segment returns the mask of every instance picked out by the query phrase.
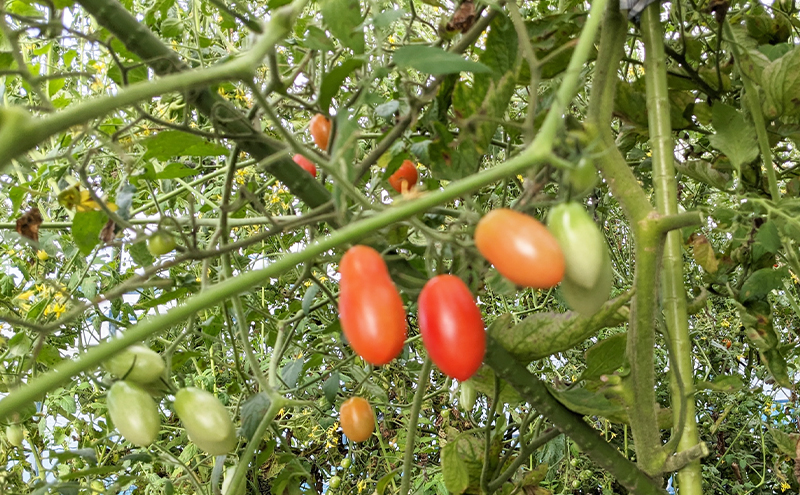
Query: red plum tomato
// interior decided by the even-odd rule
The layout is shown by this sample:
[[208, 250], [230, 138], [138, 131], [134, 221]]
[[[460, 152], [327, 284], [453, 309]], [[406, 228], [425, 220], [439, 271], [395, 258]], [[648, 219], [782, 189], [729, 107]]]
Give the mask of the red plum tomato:
[[423, 288], [418, 299], [418, 319], [423, 343], [431, 359], [443, 373], [460, 381], [468, 380], [479, 368], [484, 358], [486, 343], [486, 335], [481, 314], [469, 289], [461, 279], [452, 275], [439, 275], [428, 281]]
[[321, 114], [316, 114], [310, 121], [309, 126], [309, 130], [315, 144], [321, 149], [327, 151], [329, 143], [329, 139], [331, 130], [331, 121]]
[[317, 173], [316, 167], [313, 163], [303, 156], [299, 154], [294, 154], [293, 161], [310, 174], [316, 179]]
[[353, 397], [343, 402], [340, 408], [340, 424], [345, 435], [351, 440], [355, 442], [360, 442], [364, 441], [370, 437], [374, 429], [375, 424], [372, 409], [368, 401], [360, 397]]
[[402, 300], [390, 276], [386, 265], [378, 252], [368, 246], [358, 245], [348, 250], [342, 258], [339, 269], [340, 273], [339, 317], [344, 334], [354, 351], [366, 361], [374, 365], [385, 365], [398, 356], [402, 350], [407, 333], [406, 315]]
[[399, 168], [389, 177], [388, 181], [393, 189], [401, 193], [409, 190], [417, 183], [418, 177], [418, 173], [416, 168], [411, 160], [405, 160]]
[[474, 238], [477, 249], [503, 276], [519, 286], [546, 289], [555, 286], [562, 280], [565, 270], [564, 257], [558, 243], [543, 224], [531, 216], [506, 208], [491, 211], [480, 220], [475, 231]]

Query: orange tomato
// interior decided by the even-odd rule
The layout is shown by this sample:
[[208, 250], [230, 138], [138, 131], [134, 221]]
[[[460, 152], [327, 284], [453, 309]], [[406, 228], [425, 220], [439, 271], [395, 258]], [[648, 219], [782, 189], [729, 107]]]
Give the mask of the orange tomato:
[[329, 144], [329, 140], [331, 129], [331, 121], [321, 114], [316, 114], [310, 121], [309, 126], [309, 130], [316, 145], [321, 149], [327, 151]]
[[518, 285], [543, 289], [554, 287], [562, 280], [565, 270], [564, 256], [558, 243], [543, 224], [534, 218], [516, 211], [504, 208], [491, 211], [480, 220], [475, 231], [474, 238], [477, 249], [502, 275]]
[[317, 173], [316, 166], [306, 158], [299, 154], [293, 156], [293, 161], [298, 164], [298, 165], [309, 173], [316, 179]]
[[418, 177], [418, 173], [416, 168], [411, 160], [405, 160], [399, 168], [390, 176], [388, 180], [392, 188], [401, 193], [407, 191], [417, 183]]
[[340, 424], [345, 435], [351, 440], [355, 442], [361, 442], [369, 438], [374, 430], [375, 424], [371, 406], [367, 400], [359, 397], [352, 397], [344, 402], [340, 408]]

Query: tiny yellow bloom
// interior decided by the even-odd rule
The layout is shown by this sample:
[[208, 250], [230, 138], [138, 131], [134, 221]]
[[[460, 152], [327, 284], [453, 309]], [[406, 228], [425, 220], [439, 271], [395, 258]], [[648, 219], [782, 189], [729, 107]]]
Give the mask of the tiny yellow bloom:
[[18, 295], [17, 298], [23, 300], [30, 300], [30, 299], [36, 292], [32, 290], [28, 290]]

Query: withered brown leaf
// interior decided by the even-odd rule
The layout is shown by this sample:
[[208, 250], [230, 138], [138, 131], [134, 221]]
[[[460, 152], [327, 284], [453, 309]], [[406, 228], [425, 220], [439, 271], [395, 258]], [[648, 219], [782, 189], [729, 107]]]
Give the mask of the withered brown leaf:
[[16, 222], [16, 229], [19, 234], [35, 242], [38, 242], [39, 225], [44, 221], [38, 208], [33, 207], [18, 218]]
[[466, 33], [476, 21], [476, 12], [473, 0], [464, 0], [458, 7], [449, 21], [446, 26], [446, 31], [461, 31], [462, 33]]

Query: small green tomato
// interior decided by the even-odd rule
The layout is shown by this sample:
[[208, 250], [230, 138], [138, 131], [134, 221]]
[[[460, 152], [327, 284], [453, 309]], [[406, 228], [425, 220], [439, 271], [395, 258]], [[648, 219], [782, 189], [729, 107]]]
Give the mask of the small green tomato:
[[351, 459], [349, 458], [344, 458], [341, 462], [341, 467], [346, 470], [351, 466]]
[[337, 475], [330, 478], [329, 483], [330, 488], [336, 489], [337, 488], [341, 485], [341, 477]]
[[175, 249], [176, 242], [173, 236], [166, 232], [159, 230], [149, 238], [147, 246], [150, 253], [154, 256], [160, 256], [168, 253]]
[[17, 447], [21, 447], [23, 440], [24, 436], [23, 431], [21, 427], [17, 425], [8, 425], [6, 428], [6, 437], [9, 443], [10, 444]]

